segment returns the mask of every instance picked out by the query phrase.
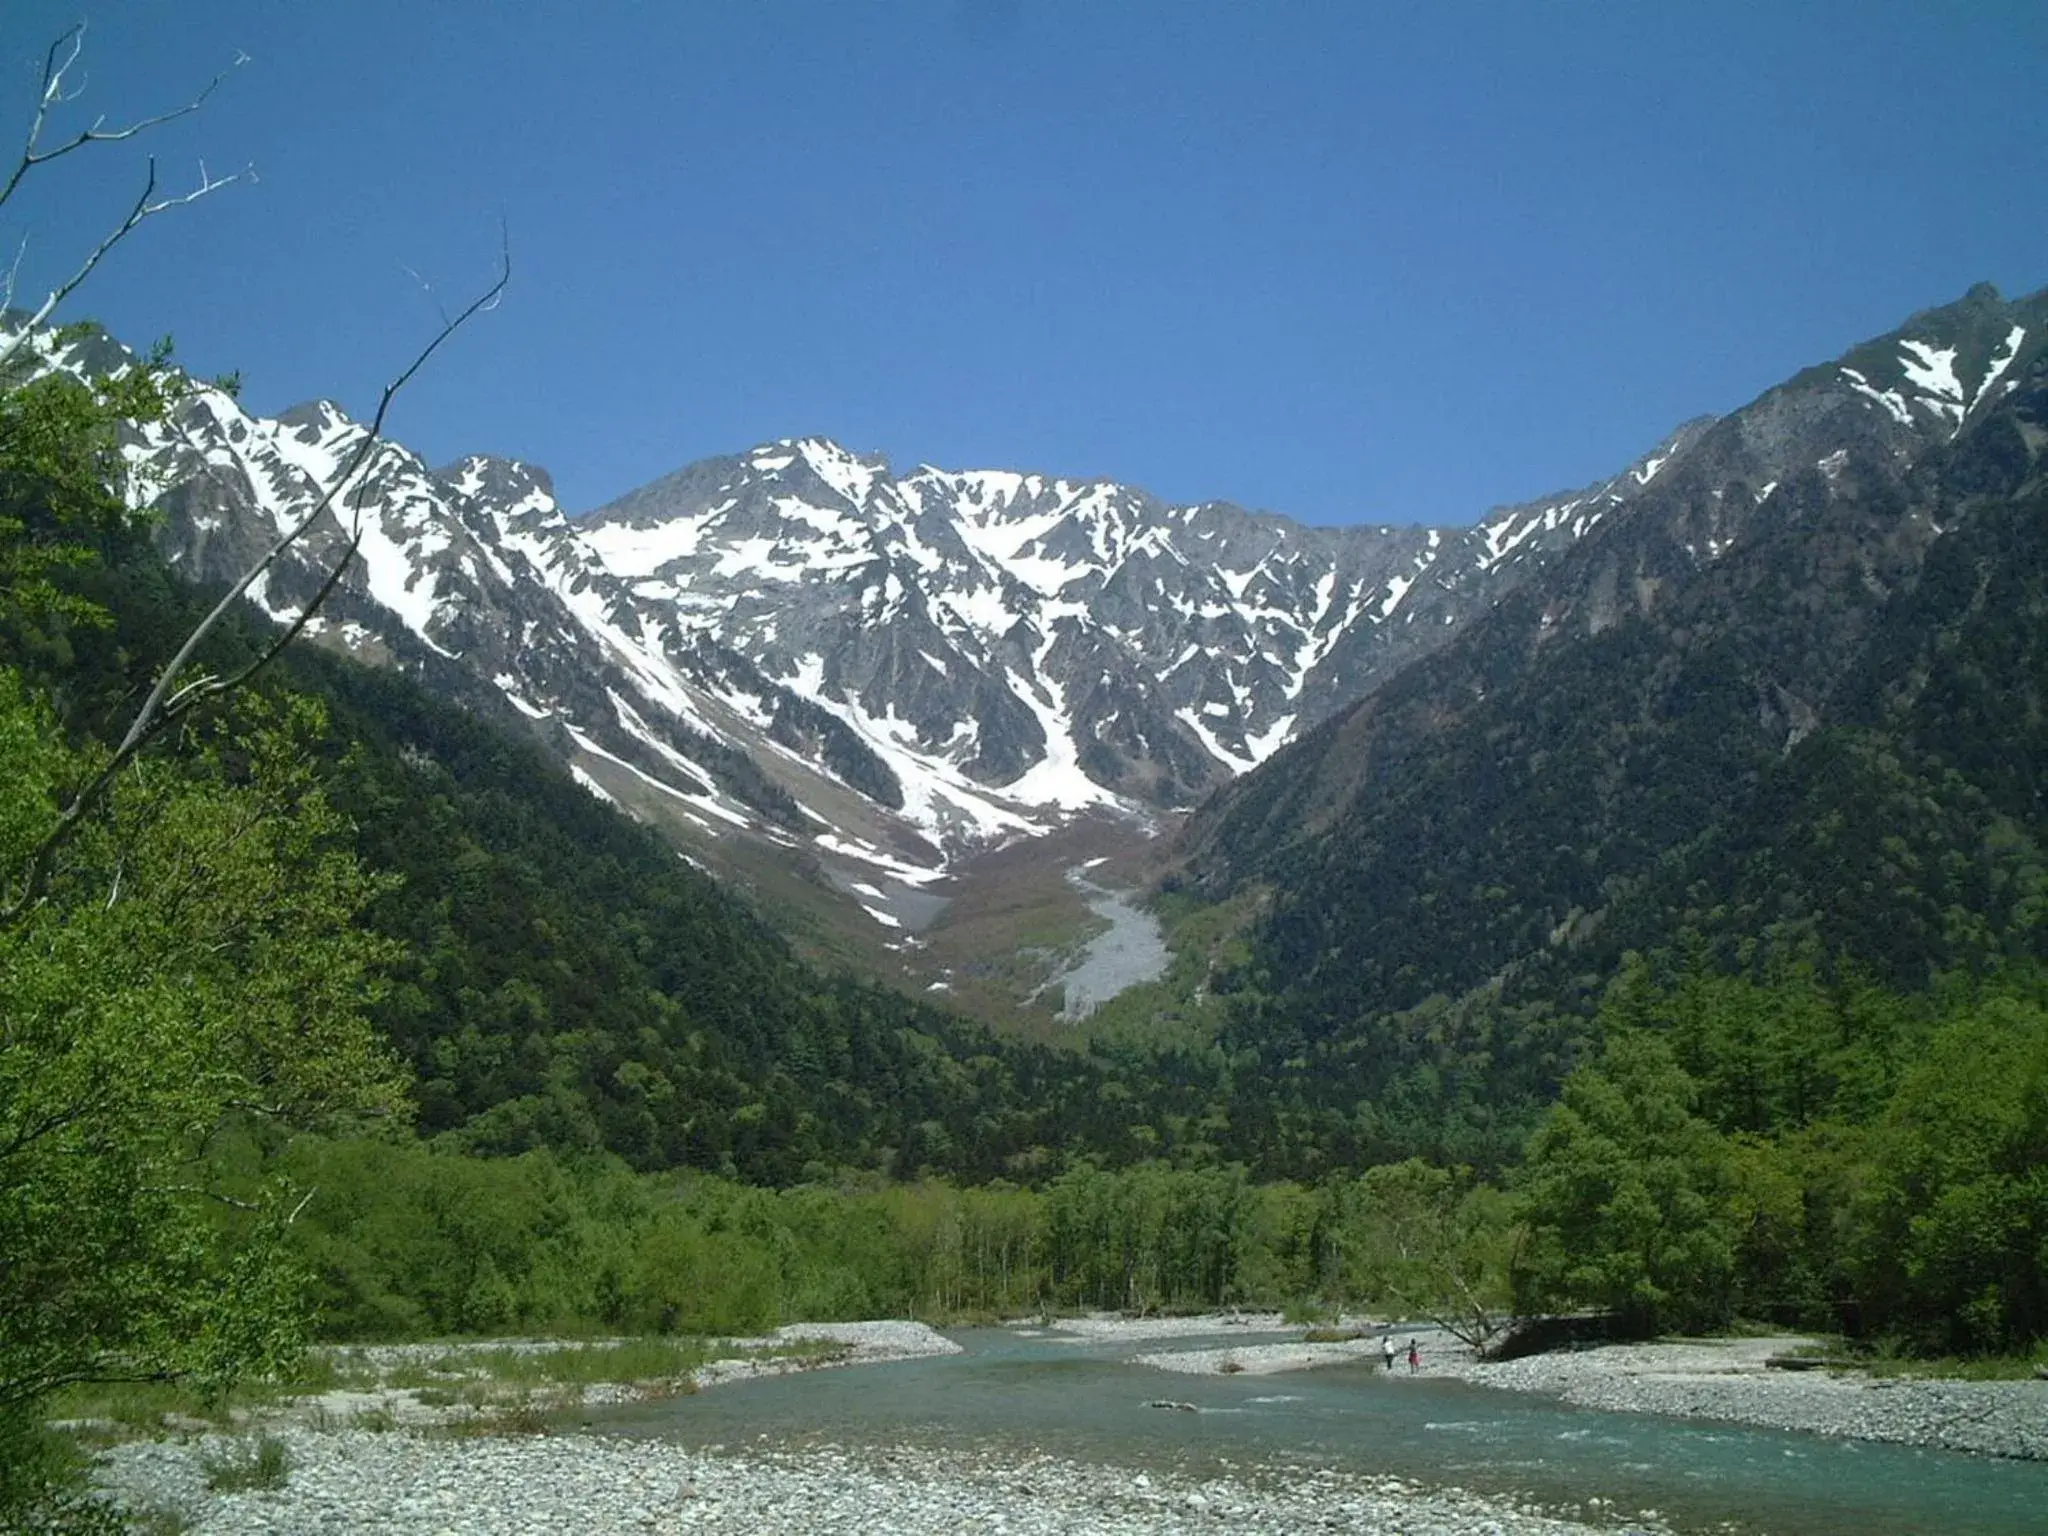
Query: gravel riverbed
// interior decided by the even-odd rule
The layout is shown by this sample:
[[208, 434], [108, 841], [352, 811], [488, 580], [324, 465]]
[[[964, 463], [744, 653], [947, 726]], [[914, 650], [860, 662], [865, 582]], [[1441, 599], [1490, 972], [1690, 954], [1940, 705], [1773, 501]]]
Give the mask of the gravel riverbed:
[[222, 1453], [219, 1439], [131, 1444], [110, 1454], [103, 1475], [133, 1506], [176, 1512], [192, 1536], [256, 1536], [372, 1532], [409, 1536], [726, 1532], [781, 1536], [839, 1533], [909, 1536], [970, 1531], [1018, 1533], [1195, 1533], [1276, 1536], [1312, 1531], [1399, 1532], [1406, 1536], [1588, 1536], [1592, 1531], [1657, 1531], [1657, 1526], [1595, 1526], [1557, 1518], [1507, 1501], [1426, 1488], [1391, 1478], [1304, 1471], [1282, 1482], [1182, 1478], [1026, 1455], [932, 1451], [872, 1452], [825, 1446], [790, 1452], [701, 1453], [655, 1442], [576, 1436], [455, 1440], [398, 1432], [316, 1431], [300, 1427], [281, 1432], [293, 1469], [282, 1490], [220, 1494], [207, 1491], [203, 1458]]
[[[1411, 1336], [1418, 1341], [1425, 1375], [1457, 1378], [1490, 1388], [1550, 1395], [1583, 1407], [1612, 1411], [1654, 1413], [2028, 1460], [2048, 1460], [2048, 1380], [1972, 1381], [1874, 1377], [1855, 1372], [1773, 1370], [1766, 1361], [1814, 1342], [1795, 1336], [1695, 1340], [1561, 1350], [1506, 1362], [1484, 1362], [1440, 1328], [1401, 1325], [1393, 1329], [1401, 1357]], [[1133, 1363], [1184, 1374], [1231, 1372], [1266, 1375], [1338, 1363], [1374, 1362], [1381, 1359], [1380, 1324], [1364, 1323], [1362, 1337], [1345, 1343], [1267, 1342], [1135, 1354]], [[1128, 1336], [1137, 1341], [1157, 1335], [1141, 1331]]]
[[1872, 1377], [1853, 1372], [1789, 1371], [1767, 1368], [1766, 1359], [1809, 1341], [1782, 1337], [1608, 1346], [1544, 1354], [1502, 1363], [1484, 1363], [1439, 1339], [1433, 1369], [1494, 1388], [1551, 1394], [1585, 1407], [1716, 1419], [1759, 1426], [2032, 1460], [2048, 1460], [2048, 1380], [1970, 1381]]
[[[422, 1536], [542, 1532], [926, 1533], [949, 1532], [1402, 1532], [1414, 1536], [1557, 1536], [1581, 1532], [1662, 1531], [1651, 1514], [1628, 1526], [1612, 1508], [1541, 1509], [1512, 1500], [1368, 1475], [1250, 1467], [1213, 1479], [1074, 1462], [1021, 1451], [749, 1446], [695, 1450], [657, 1442], [580, 1434], [464, 1436], [439, 1423], [384, 1413], [380, 1433], [328, 1405], [312, 1412], [287, 1410], [230, 1436], [207, 1434], [117, 1446], [102, 1458], [101, 1480], [133, 1509], [171, 1513], [195, 1536], [367, 1532]], [[1767, 1369], [1766, 1359], [1803, 1341], [1785, 1338], [1605, 1346], [1488, 1364], [1437, 1330], [1417, 1328], [1425, 1374], [1558, 1397], [1591, 1408], [1683, 1416], [2048, 1461], [2048, 1381], [1978, 1382], [1883, 1379]], [[1202, 1319], [1240, 1334], [1228, 1346], [1134, 1356], [1169, 1371], [1282, 1371], [1377, 1354], [1376, 1337], [1327, 1346], [1285, 1339], [1278, 1318]], [[777, 1339], [820, 1338], [843, 1348], [829, 1364], [954, 1352], [959, 1346], [917, 1323], [883, 1322], [786, 1329]], [[278, 1490], [221, 1493], [208, 1488], [208, 1465], [250, 1454], [259, 1431], [284, 1442], [292, 1470]], [[1188, 1320], [1066, 1319], [1030, 1334], [1145, 1343], [1189, 1330]], [[744, 1359], [698, 1373], [705, 1386], [798, 1362]], [[600, 1387], [585, 1400], [611, 1400]]]

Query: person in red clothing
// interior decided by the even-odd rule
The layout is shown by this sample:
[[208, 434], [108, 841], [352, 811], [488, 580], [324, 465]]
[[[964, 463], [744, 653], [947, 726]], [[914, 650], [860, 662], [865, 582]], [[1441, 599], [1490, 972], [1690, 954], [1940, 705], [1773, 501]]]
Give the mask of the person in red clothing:
[[1411, 1337], [1408, 1348], [1407, 1359], [1411, 1375], [1419, 1372], [1419, 1353], [1417, 1341]]

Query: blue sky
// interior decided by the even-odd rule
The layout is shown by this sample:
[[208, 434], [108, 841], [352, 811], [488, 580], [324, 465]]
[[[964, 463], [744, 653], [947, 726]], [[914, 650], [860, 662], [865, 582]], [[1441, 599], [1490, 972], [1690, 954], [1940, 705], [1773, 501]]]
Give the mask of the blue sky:
[[[258, 410], [326, 394], [360, 413], [449, 305], [487, 282], [505, 220], [516, 266], [512, 293], [399, 402], [392, 432], [435, 462], [487, 450], [547, 465], [571, 509], [589, 508], [690, 460], [804, 432], [913, 462], [1114, 476], [1178, 501], [1222, 497], [1315, 522], [1447, 522], [1613, 472], [1685, 417], [1733, 408], [1780, 379], [1986, 279], [2015, 294], [2048, 284], [2048, 8], [2035, 3], [1514, 5], [785, 0], [716, 4], [129, 2], [89, 9], [85, 110], [122, 116], [173, 104], [240, 52], [250, 55], [203, 111], [153, 140], [169, 179], [253, 162], [260, 178], [143, 229], [74, 306], [134, 340], [169, 332], [198, 371], [240, 370]], [[22, 286], [46, 277], [131, 196], [138, 161], [118, 145], [54, 168], [0, 217], [9, 246], [28, 235]], [[42, 44], [79, 13], [41, 0], [9, 0], [0, 93], [10, 137], [26, 115]]]

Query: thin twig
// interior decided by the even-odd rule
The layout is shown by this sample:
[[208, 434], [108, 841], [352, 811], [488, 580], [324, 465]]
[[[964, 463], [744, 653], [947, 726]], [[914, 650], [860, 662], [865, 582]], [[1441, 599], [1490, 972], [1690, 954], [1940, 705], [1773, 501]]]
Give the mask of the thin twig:
[[31, 170], [61, 158], [89, 144], [121, 142], [198, 111], [233, 70], [248, 62], [249, 55], [239, 52], [229, 68], [214, 76], [195, 98], [180, 106], [112, 130], [104, 127], [104, 115], [55, 148], [44, 150], [38, 147], [51, 109], [76, 98], [77, 93], [65, 94], [64, 79], [81, 54], [86, 23], [80, 21], [57, 38], [47, 52], [36, 108], [17, 164], [0, 191], [0, 207], [10, 199]]
[[0, 280], [0, 313], [12, 308], [20, 266], [25, 256], [29, 241], [25, 233], [18, 246], [14, 257], [8, 269], [4, 280]]

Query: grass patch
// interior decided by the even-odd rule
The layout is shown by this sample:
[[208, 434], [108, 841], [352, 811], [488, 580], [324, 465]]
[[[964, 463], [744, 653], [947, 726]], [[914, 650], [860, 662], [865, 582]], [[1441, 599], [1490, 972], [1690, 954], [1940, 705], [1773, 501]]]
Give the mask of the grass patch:
[[[188, 1387], [166, 1383], [108, 1383], [74, 1386], [57, 1395], [48, 1406], [50, 1418], [75, 1421], [72, 1437], [81, 1444], [103, 1445], [156, 1434], [194, 1422], [231, 1427], [241, 1414], [291, 1398], [339, 1390], [408, 1392], [422, 1407], [444, 1410], [468, 1407], [468, 1433], [540, 1433], [506, 1402], [527, 1393], [571, 1397], [587, 1386], [664, 1383], [677, 1394], [694, 1391], [694, 1372], [716, 1357], [820, 1362], [844, 1356], [848, 1347], [830, 1340], [802, 1340], [755, 1349], [728, 1348], [722, 1339], [654, 1336], [529, 1350], [448, 1342], [383, 1362], [349, 1347], [313, 1350], [288, 1378], [246, 1381], [224, 1396], [208, 1400]], [[363, 1430], [390, 1431], [401, 1425], [385, 1406], [339, 1412], [336, 1421]]]
[[[1763, 1319], [1736, 1317], [1712, 1336], [1697, 1341], [1710, 1344], [1724, 1338], [1763, 1338], [1784, 1336], [1791, 1333], [1804, 1333], [1809, 1330], [1790, 1328], [1782, 1323]], [[1684, 1339], [1675, 1338], [1668, 1342], [1688, 1342]]]
[[711, 1357], [703, 1340], [650, 1338], [532, 1352], [501, 1349], [469, 1352], [443, 1364], [458, 1372], [517, 1386], [584, 1385], [670, 1379], [691, 1374]]
[[1303, 1342], [1312, 1344], [1353, 1342], [1365, 1336], [1361, 1330], [1352, 1328], [1328, 1327], [1311, 1327], [1304, 1333]]
[[1814, 1359], [1829, 1367], [1855, 1369], [1879, 1379], [1991, 1381], [2035, 1379], [2048, 1371], [2048, 1343], [2040, 1344], [2032, 1353], [1976, 1356], [1922, 1356], [1906, 1353], [1896, 1341], [1880, 1340], [1874, 1345], [1837, 1338], [1824, 1338], [1790, 1352], [1794, 1357]]
[[229, 1427], [239, 1414], [286, 1399], [344, 1387], [375, 1385], [375, 1374], [347, 1368], [322, 1352], [308, 1352], [291, 1373], [279, 1378], [245, 1378], [226, 1393], [209, 1396], [176, 1382], [115, 1382], [81, 1383], [65, 1388], [50, 1399], [46, 1411], [50, 1419], [86, 1421], [113, 1427], [115, 1439], [158, 1433], [175, 1420], [201, 1421]]
[[2048, 1363], [2040, 1354], [2020, 1356], [1944, 1357], [1922, 1359], [1873, 1357], [1866, 1363], [1859, 1361], [1872, 1376], [1895, 1379], [1941, 1379], [1983, 1381], [2035, 1379], [2039, 1368]]
[[208, 1489], [224, 1493], [278, 1489], [287, 1485], [290, 1469], [289, 1454], [284, 1444], [273, 1436], [264, 1435], [253, 1445], [237, 1444], [217, 1454], [201, 1455]]
[[370, 1389], [379, 1385], [383, 1374], [355, 1347], [320, 1346], [308, 1351], [290, 1382], [295, 1389], [310, 1393], [341, 1389], [346, 1390]]
[[548, 1409], [532, 1403], [521, 1403], [475, 1414], [443, 1424], [431, 1432], [437, 1437], [462, 1439], [513, 1436], [538, 1436], [548, 1434], [552, 1428]]
[[477, 1369], [468, 1358], [458, 1355], [445, 1355], [431, 1362], [401, 1359], [375, 1375], [370, 1385], [376, 1389], [412, 1390], [416, 1392], [447, 1388], [451, 1380], [477, 1375]]
[[214, 1417], [219, 1410], [192, 1391], [170, 1384], [149, 1382], [78, 1383], [52, 1396], [47, 1409], [49, 1418], [97, 1421], [131, 1433], [150, 1433], [162, 1428], [168, 1415], [180, 1415], [190, 1418]]
[[449, 1344], [436, 1347], [430, 1356], [396, 1359], [380, 1371], [358, 1362], [349, 1373], [348, 1384], [370, 1390], [406, 1390], [425, 1406], [445, 1407], [463, 1403], [485, 1408], [496, 1389], [528, 1390], [687, 1380], [702, 1366], [716, 1358], [827, 1360], [844, 1354], [847, 1347], [830, 1340], [802, 1340], [754, 1349], [727, 1348], [721, 1339], [651, 1336], [535, 1349], [502, 1346]]

